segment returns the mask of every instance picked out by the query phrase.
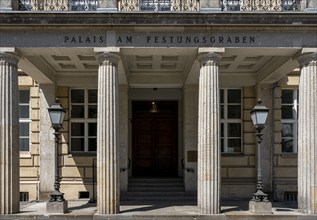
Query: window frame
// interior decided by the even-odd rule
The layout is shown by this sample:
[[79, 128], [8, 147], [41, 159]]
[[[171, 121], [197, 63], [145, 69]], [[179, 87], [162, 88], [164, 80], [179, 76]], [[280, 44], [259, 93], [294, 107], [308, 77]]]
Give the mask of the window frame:
[[[88, 100], [88, 91], [91, 90], [96, 90], [97, 92], [97, 100], [98, 98], [98, 92], [97, 88], [70, 88], [69, 91], [69, 107], [70, 105], [69, 112], [70, 118], [69, 129], [69, 133], [70, 139], [69, 144], [71, 153], [96, 153], [97, 148], [96, 151], [89, 151], [89, 138], [96, 138], [97, 141], [97, 133], [96, 136], [89, 136], [88, 131], [89, 133], [89, 123], [96, 123], [96, 127], [97, 125], [97, 117], [95, 118], [88, 118], [89, 114], [88, 109], [89, 111], [89, 105], [96, 105], [97, 109], [98, 107], [97, 101], [96, 103], [89, 103]], [[71, 96], [72, 90], [83, 90], [84, 92], [84, 103], [72, 103], [72, 98]], [[84, 125], [84, 136], [72, 136], [72, 124], [74, 123], [83, 123]], [[72, 106], [74, 105], [84, 105], [84, 118], [73, 118], [72, 115]], [[73, 146], [72, 145], [72, 138], [77, 138], [79, 139], [84, 138], [84, 150], [82, 151], [78, 151], [72, 150]]]
[[[220, 144], [220, 148], [222, 147], [221, 144], [223, 138], [223, 152], [221, 149], [221, 154], [242, 154], [243, 152], [243, 89], [241, 88], [221, 88], [220, 91], [223, 90], [223, 94], [224, 98], [223, 103], [221, 101], [221, 96], [220, 98]], [[231, 123], [238, 123], [240, 124], [240, 128], [241, 134], [240, 132], [240, 137], [229, 137], [228, 134], [228, 124], [230, 124]], [[240, 90], [241, 94], [240, 93], [241, 102], [239, 103], [228, 103], [228, 90]], [[232, 152], [228, 151], [228, 140], [230, 139], [237, 139], [241, 140], [241, 150], [238, 152]], [[228, 106], [231, 105], [240, 105], [240, 118], [228, 118]], [[221, 111], [221, 107], [223, 105], [224, 107], [224, 111], [223, 109], [224, 117], [225, 118], [222, 118]], [[222, 137], [221, 133], [222, 127], [221, 129], [223, 123], [223, 137]], [[221, 95], [221, 91], [220, 94]]]
[[[30, 136], [31, 131], [30, 130], [31, 126], [30, 128], [31, 121], [30, 117], [31, 111], [30, 102], [31, 98], [30, 93], [30, 89], [19, 89], [19, 104], [18, 102], [19, 108], [19, 112], [20, 110], [20, 106], [28, 106], [29, 113], [27, 118], [21, 118], [19, 114], [19, 151], [22, 152], [29, 152], [30, 150], [31, 143]], [[20, 130], [20, 125], [23, 123], [28, 124], [29, 131], [27, 136], [22, 136]], [[27, 103], [21, 103], [20, 98], [20, 92], [22, 91], [26, 91], [28, 92], [28, 96], [29, 100]], [[28, 139], [28, 150], [21, 150], [21, 139]]]
[[[293, 114], [293, 118], [291, 119], [283, 119], [282, 114], [281, 115], [281, 148], [282, 154], [297, 154], [298, 150], [298, 119], [299, 99], [299, 89], [297, 88], [283, 88], [281, 92], [281, 112], [283, 106], [292, 106]], [[293, 128], [293, 137], [283, 137], [283, 131], [282, 133], [283, 125], [284, 124], [292, 124]], [[292, 91], [292, 103], [283, 103], [282, 100], [283, 90], [288, 90]], [[288, 140], [292, 140], [293, 145], [292, 150], [292, 152], [287, 152], [283, 151], [283, 139]]]

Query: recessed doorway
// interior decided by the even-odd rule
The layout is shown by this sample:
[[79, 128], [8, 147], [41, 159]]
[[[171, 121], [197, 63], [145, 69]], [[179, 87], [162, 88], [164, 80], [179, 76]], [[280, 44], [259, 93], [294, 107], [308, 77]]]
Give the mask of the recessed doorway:
[[133, 101], [132, 104], [132, 163], [133, 161], [132, 174], [135, 177], [177, 177], [177, 156], [178, 142], [177, 144], [178, 136], [178, 101]]

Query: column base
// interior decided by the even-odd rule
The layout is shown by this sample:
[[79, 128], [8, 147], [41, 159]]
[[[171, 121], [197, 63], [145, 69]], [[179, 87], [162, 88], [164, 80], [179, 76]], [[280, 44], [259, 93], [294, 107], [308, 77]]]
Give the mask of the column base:
[[272, 203], [268, 201], [269, 202], [258, 202], [251, 200], [249, 203], [249, 211], [253, 212], [255, 214], [272, 214]]
[[67, 201], [62, 201], [64, 202], [47, 202], [46, 207], [46, 212], [49, 213], [53, 213], [62, 214], [66, 213], [68, 208], [68, 204]]

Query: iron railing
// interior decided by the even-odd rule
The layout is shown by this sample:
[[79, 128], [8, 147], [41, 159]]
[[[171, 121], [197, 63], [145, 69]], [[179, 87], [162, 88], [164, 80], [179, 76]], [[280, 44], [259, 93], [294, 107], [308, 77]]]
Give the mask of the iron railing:
[[300, 1], [302, 0], [220, 0], [222, 9], [222, 11], [239, 11], [268, 12], [272, 12], [291, 11], [300, 11]]

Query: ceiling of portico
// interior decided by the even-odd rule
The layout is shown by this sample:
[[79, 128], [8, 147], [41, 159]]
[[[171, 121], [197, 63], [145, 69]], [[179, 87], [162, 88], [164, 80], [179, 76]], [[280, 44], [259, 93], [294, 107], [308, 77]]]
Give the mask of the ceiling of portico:
[[[197, 48], [121, 48], [120, 53], [122, 59], [119, 64], [119, 80], [121, 84], [128, 84], [133, 88], [180, 88], [185, 84], [198, 84], [199, 63], [196, 59], [198, 51]], [[41, 83], [45, 83], [54, 82], [59, 85], [83, 85], [90, 84], [97, 85], [98, 62], [95, 57], [96, 54], [92, 48], [23, 48], [19, 50], [23, 57], [18, 67]], [[259, 82], [272, 83], [291, 71], [299, 65], [293, 57], [300, 50], [296, 49], [256, 49], [228, 48], [222, 55], [219, 67], [220, 71], [220, 84], [231, 86], [231, 84], [254, 85]]]

